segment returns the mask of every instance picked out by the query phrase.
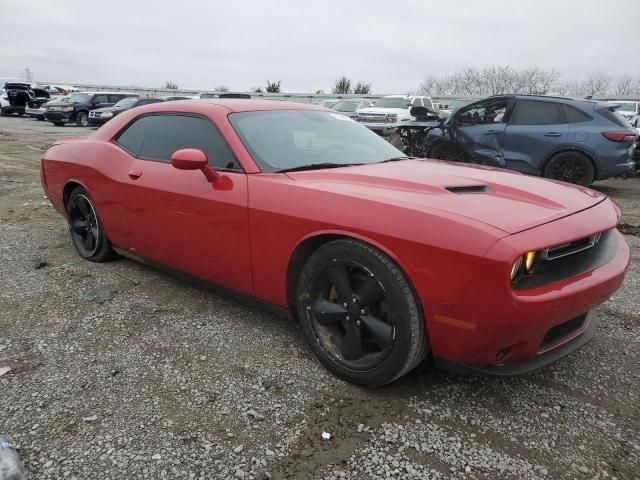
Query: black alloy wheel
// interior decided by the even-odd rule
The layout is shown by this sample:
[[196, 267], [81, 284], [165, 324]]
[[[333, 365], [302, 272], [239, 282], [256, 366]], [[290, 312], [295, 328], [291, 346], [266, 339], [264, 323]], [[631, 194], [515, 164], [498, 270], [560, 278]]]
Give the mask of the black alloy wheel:
[[103, 229], [94, 205], [91, 199], [85, 189], [78, 187], [71, 192], [67, 205], [67, 215], [70, 233], [73, 245], [80, 256], [88, 260], [96, 262], [101, 262], [109, 259], [115, 255], [109, 241]]
[[321, 362], [336, 375], [353, 383], [364, 386], [380, 386], [391, 382], [416, 366], [426, 355], [427, 347], [424, 324], [411, 288], [403, 274], [391, 259], [377, 249], [356, 240], [345, 239], [331, 242], [322, 246], [312, 255], [303, 268], [298, 283], [298, 316], [308, 342]]
[[544, 170], [545, 177], [579, 185], [586, 186], [590, 185], [593, 181], [594, 177], [594, 167], [590, 160], [582, 154], [577, 152], [563, 152], [555, 156], [549, 161]]

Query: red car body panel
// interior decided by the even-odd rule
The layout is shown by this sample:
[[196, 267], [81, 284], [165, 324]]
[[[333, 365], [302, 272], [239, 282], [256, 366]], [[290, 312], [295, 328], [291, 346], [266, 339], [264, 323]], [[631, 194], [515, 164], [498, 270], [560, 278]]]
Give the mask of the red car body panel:
[[[587, 312], [610, 296], [621, 284], [629, 259], [629, 250], [622, 236], [614, 230], [617, 247], [613, 259], [593, 270], [532, 289], [512, 290], [509, 277], [510, 267], [519, 255], [615, 229], [621, 211], [600, 192], [498, 169], [455, 165], [444, 162], [418, 160], [292, 173], [262, 173], [229, 123], [228, 114], [239, 111], [286, 109], [326, 109], [309, 105], [266, 101], [226, 100], [201, 102], [181, 101], [154, 104], [124, 112], [87, 139], [55, 143], [42, 159], [42, 179], [45, 192], [57, 210], [64, 214], [64, 188], [72, 183], [84, 186], [93, 198], [108, 237], [119, 250], [247, 294], [274, 305], [288, 308], [292, 260], [298, 247], [319, 236], [334, 235], [357, 238], [386, 252], [405, 271], [420, 301], [433, 355], [443, 360], [470, 365], [494, 365], [497, 353], [509, 347], [508, 355], [499, 362], [520, 362], [540, 354], [541, 341], [550, 328]], [[148, 112], [189, 112], [207, 117], [217, 126], [243, 168], [245, 173], [221, 172], [219, 179], [211, 184], [200, 171], [178, 171], [169, 164], [135, 159], [111, 140], [136, 117]], [[485, 186], [485, 194], [455, 194], [456, 187]]]

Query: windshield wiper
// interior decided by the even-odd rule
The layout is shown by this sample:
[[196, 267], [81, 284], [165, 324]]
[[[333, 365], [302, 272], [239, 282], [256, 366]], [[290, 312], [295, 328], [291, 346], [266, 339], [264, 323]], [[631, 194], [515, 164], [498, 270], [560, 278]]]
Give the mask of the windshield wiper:
[[344, 164], [330, 163], [317, 163], [298, 166], [280, 170], [279, 170], [274, 173], [283, 173], [308, 170], [323, 169], [335, 168], [351, 166], [358, 165], [363, 165], [358, 163]]
[[385, 163], [398, 161], [410, 159], [413, 157], [404, 156], [400, 156], [398, 157], [393, 157], [382, 161], [377, 163]]

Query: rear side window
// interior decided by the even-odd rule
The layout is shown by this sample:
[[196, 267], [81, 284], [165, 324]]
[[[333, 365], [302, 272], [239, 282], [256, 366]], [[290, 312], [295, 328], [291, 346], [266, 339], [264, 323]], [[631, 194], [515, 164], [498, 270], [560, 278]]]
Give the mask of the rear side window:
[[132, 123], [124, 132], [120, 134], [116, 141], [132, 155], [144, 159], [169, 163], [172, 154], [177, 150], [187, 148], [196, 148], [205, 152], [209, 160], [209, 164], [219, 169], [239, 169], [236, 160], [224, 139], [212, 122], [201, 117], [184, 115], [164, 114], [166, 115], [150, 115], [141, 117]]
[[568, 124], [569, 123], [580, 123], [590, 121], [592, 120], [592, 117], [578, 109], [569, 105], [563, 104], [562, 108]]
[[107, 95], [96, 95], [93, 100], [93, 103], [104, 104], [109, 103]]
[[524, 100], [519, 100], [509, 123], [516, 125], [535, 125], [558, 124], [562, 124], [566, 123], [559, 104], [551, 102]]

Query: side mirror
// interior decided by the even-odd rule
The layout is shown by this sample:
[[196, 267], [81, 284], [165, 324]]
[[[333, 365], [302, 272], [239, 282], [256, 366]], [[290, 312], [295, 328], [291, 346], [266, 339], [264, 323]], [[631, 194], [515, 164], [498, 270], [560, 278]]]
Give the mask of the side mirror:
[[213, 182], [219, 178], [218, 174], [213, 168], [208, 165], [208, 159], [206, 154], [202, 150], [189, 148], [175, 151], [171, 157], [171, 163], [174, 168], [181, 170], [201, 170], [209, 182]]

